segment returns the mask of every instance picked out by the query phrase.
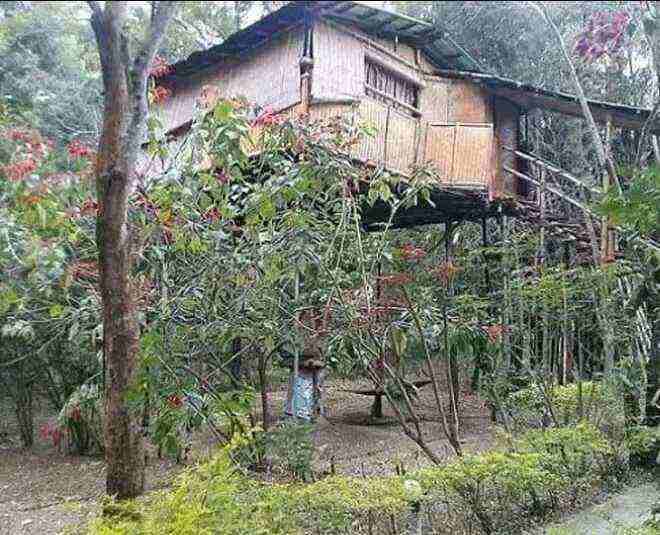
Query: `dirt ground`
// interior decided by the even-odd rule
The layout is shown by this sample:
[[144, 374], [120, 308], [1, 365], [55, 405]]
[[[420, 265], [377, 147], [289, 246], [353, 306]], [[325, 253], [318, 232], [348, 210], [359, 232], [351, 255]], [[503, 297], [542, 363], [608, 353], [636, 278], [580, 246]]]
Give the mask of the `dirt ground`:
[[[12, 416], [3, 415], [0, 425], [0, 534], [50, 535], [79, 533], [81, 528], [99, 512], [99, 501], [104, 491], [104, 461], [99, 458], [65, 456], [37, 436], [39, 442], [31, 452], [23, 451], [8, 443], [5, 438], [12, 435], [7, 423]], [[317, 424], [316, 441], [318, 452], [314, 467], [317, 472], [329, 472], [332, 464], [337, 473], [360, 475], [393, 474], [398, 464], [408, 471], [430, 464], [416, 445], [401, 432], [387, 403], [383, 401], [384, 419], [374, 423], [368, 416], [373, 398], [345, 392], [365, 386], [346, 381], [330, 381], [325, 388], [326, 417]], [[483, 403], [476, 397], [463, 393], [461, 433], [464, 450], [469, 452], [487, 450], [492, 444], [492, 427]], [[421, 389], [419, 407], [423, 420], [423, 428], [432, 449], [441, 457], [452, 456], [451, 450], [443, 435], [433, 403], [431, 387]], [[150, 490], [166, 487], [183, 466], [153, 458], [149, 464], [147, 476]], [[273, 413], [282, 414], [285, 391], [278, 391], [271, 394]], [[203, 436], [195, 448], [198, 458], [210, 452], [207, 441]]]

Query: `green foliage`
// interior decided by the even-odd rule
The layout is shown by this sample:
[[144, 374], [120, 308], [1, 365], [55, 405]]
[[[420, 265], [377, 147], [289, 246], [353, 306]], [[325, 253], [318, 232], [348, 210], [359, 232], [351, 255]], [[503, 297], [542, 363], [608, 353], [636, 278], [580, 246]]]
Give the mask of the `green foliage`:
[[503, 403], [503, 409], [515, 423], [522, 427], [530, 426], [565, 425], [572, 425], [582, 420], [587, 420], [599, 425], [622, 426], [624, 413], [621, 397], [613, 386], [590, 381], [579, 383], [572, 383], [567, 385], [548, 387], [543, 384], [535, 383], [528, 387], [510, 394]]
[[623, 194], [619, 194], [615, 189], [610, 190], [598, 207], [600, 212], [611, 217], [616, 225], [622, 226], [643, 236], [656, 237], [660, 236], [660, 168], [652, 167], [639, 172], [635, 172], [629, 182], [629, 186]]
[[276, 534], [311, 533], [370, 533], [379, 530], [401, 533], [415, 508], [428, 512], [428, 528], [440, 533], [461, 533], [470, 525], [484, 532], [516, 533], [529, 526], [531, 522], [563, 507], [565, 497], [570, 497], [572, 502], [589, 499], [603, 483], [608, 464], [616, 461], [604, 436], [592, 426], [580, 425], [571, 429], [535, 431], [515, 441], [515, 452], [495, 452], [472, 456], [402, 477], [361, 478], [334, 476], [309, 484], [290, 483], [281, 484], [257, 482], [244, 474], [231, 462], [233, 447], [224, 448], [211, 461], [183, 474], [172, 490], [152, 495], [136, 514], [134, 503], [128, 507], [133, 520], [99, 519], [93, 523], [90, 532], [95, 535], [172, 534], [215, 533], [222, 525], [222, 532], [229, 534], [251, 533]]
[[312, 438], [313, 426], [307, 423], [287, 421], [277, 427], [266, 432], [259, 430], [253, 431], [251, 440], [241, 441], [241, 448], [236, 448], [232, 453], [234, 459], [240, 464], [252, 469], [267, 471], [278, 477], [291, 478], [303, 481], [311, 481], [312, 475], [313, 440]]
[[104, 448], [103, 430], [104, 412], [103, 400], [100, 387], [94, 384], [80, 386], [65, 403], [60, 412], [57, 419], [57, 428], [64, 436], [66, 440], [66, 449], [81, 454], [93, 452], [103, 452]]

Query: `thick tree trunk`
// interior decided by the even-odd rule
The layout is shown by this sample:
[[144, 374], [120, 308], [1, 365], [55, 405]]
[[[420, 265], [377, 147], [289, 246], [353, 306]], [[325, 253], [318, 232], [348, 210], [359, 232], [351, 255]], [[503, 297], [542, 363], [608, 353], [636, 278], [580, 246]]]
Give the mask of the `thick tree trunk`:
[[126, 205], [130, 182], [128, 173], [109, 169], [99, 172], [99, 205], [104, 207], [97, 224], [97, 243], [99, 250], [101, 291], [103, 307], [105, 374], [106, 379], [105, 390], [106, 415], [105, 442], [107, 469], [107, 494], [123, 497], [133, 497], [142, 493], [144, 486], [144, 454], [139, 416], [136, 411], [131, 411], [127, 404], [127, 395], [134, 383], [137, 370], [137, 355], [139, 347], [139, 332], [130, 277], [132, 262], [126, 217]]
[[153, 2], [151, 23], [135, 57], [130, 59], [126, 29], [128, 2], [106, 2], [104, 9], [99, 2], [89, 1], [92, 12], [91, 22], [98, 46], [104, 85], [104, 117], [95, 170], [99, 210], [97, 221], [97, 244], [99, 255], [100, 285], [103, 309], [103, 344], [105, 380], [105, 446], [107, 469], [106, 492], [121, 499], [135, 497], [143, 492], [145, 459], [139, 414], [128, 406], [128, 395], [135, 382], [139, 344], [139, 331], [131, 279], [132, 263], [131, 241], [128, 226], [128, 201], [134, 187], [135, 169], [140, 148], [144, 140], [148, 110], [146, 94], [148, 71], [165, 30], [175, 11], [175, 2]]

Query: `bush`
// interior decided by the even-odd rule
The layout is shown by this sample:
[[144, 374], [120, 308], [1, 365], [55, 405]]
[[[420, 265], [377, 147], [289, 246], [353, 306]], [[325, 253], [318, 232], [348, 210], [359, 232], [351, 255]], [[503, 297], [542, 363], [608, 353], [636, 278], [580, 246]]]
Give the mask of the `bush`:
[[584, 419], [605, 430], [621, 429], [624, 423], [623, 399], [618, 395], [613, 387], [593, 382], [584, 382], [580, 385], [573, 383], [563, 386], [556, 386], [548, 388], [541, 384], [536, 384], [511, 394], [505, 400], [502, 408], [517, 429], [547, 427], [555, 423], [559, 426], [574, 424]]
[[604, 435], [593, 426], [582, 424], [574, 428], [541, 430], [531, 432], [513, 442], [514, 451], [492, 452], [456, 460], [444, 466], [429, 468], [408, 476], [365, 478], [333, 476], [314, 483], [267, 484], [251, 478], [233, 463], [232, 456], [237, 444], [222, 449], [211, 461], [183, 474], [172, 490], [152, 495], [136, 514], [134, 501], [126, 516], [119, 513], [110, 518], [96, 520], [90, 531], [96, 535], [173, 535], [221, 533], [225, 534], [358, 533], [401, 533], [413, 526], [425, 533], [516, 533], [567, 505], [589, 500], [603, 485], [617, 460]]
[[660, 427], [632, 426], [626, 430], [624, 441], [626, 448], [630, 453], [631, 464], [642, 466], [652, 466], [658, 462], [657, 459], [660, 454]]
[[104, 449], [103, 430], [103, 422], [104, 410], [99, 385], [82, 385], [71, 395], [62, 408], [54, 424], [50, 423], [44, 425], [41, 429], [42, 438], [50, 438], [55, 446], [61, 448], [68, 453], [88, 454], [93, 453], [102, 453]]

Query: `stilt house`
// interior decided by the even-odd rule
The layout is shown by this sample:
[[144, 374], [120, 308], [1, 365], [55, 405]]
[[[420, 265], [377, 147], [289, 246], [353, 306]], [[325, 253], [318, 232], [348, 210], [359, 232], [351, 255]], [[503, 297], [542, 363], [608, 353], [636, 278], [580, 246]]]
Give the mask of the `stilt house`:
[[[281, 112], [302, 111], [313, 119], [346, 114], [372, 125], [378, 134], [363, 141], [356, 151], [356, 158], [405, 175], [413, 165], [431, 162], [439, 171], [438, 191], [434, 194], [435, 208], [419, 206], [414, 213], [403, 214], [398, 226], [485, 217], [492, 213], [493, 199], [514, 198], [521, 193], [520, 159], [532, 158], [518, 150], [525, 133], [522, 118], [535, 107], [575, 116], [582, 116], [578, 100], [571, 95], [544, 90], [484, 72], [477, 61], [453, 41], [447, 33], [428, 23], [376, 8], [366, 2], [340, 1], [294, 1], [233, 35], [218, 46], [196, 53], [174, 65], [170, 73], [157, 81], [173, 93], [163, 105], [167, 128], [174, 134], [186, 128], [203, 87], [215, 84], [223, 97], [243, 96], [256, 104]], [[650, 111], [627, 106], [593, 101], [589, 105], [596, 120], [628, 128], [641, 129]]]

